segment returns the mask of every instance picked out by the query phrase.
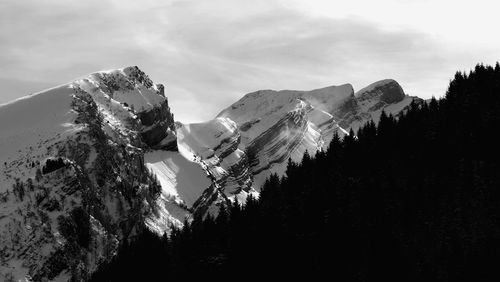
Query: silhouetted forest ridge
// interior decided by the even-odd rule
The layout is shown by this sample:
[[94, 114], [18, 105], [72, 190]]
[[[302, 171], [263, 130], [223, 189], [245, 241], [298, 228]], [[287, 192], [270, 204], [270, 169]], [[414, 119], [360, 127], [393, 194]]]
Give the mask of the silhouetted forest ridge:
[[479, 65], [469, 73], [458, 72], [450, 83], [445, 96], [439, 100], [433, 99], [425, 103], [413, 103], [398, 119], [383, 114], [378, 125], [371, 122], [342, 140], [335, 135], [328, 150], [311, 157], [306, 154], [300, 165], [289, 162], [286, 177], [272, 176], [264, 186], [259, 200], [249, 199], [245, 205], [223, 208], [217, 218], [199, 219], [182, 229], [160, 238], [146, 230], [133, 242], [124, 246], [112, 263], [103, 266], [94, 276], [94, 281], [165, 281], [180, 278], [210, 277], [216, 279], [225, 277], [233, 279], [279, 275], [286, 277], [302, 274], [323, 275], [331, 281], [488, 281], [500, 271], [500, 135], [497, 131], [500, 124], [500, 65], [494, 67]]

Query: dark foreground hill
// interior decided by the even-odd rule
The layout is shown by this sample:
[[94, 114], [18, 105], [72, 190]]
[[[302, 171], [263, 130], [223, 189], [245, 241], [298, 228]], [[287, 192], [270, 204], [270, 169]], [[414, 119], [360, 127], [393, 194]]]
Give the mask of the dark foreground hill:
[[399, 119], [383, 114], [378, 125], [370, 123], [359, 129], [356, 136], [334, 137], [327, 151], [318, 153], [315, 157], [305, 156], [301, 164], [289, 163], [285, 178], [272, 176], [264, 186], [258, 201], [249, 199], [243, 207], [236, 205], [228, 210], [222, 209], [218, 217], [196, 222], [161, 239], [146, 231], [136, 241], [124, 246], [112, 264], [104, 265], [94, 276], [94, 281], [165, 281], [180, 278], [204, 277], [211, 279], [281, 276], [286, 277], [303, 274], [312, 276], [323, 275], [330, 281], [489, 281], [499, 277], [498, 268], [500, 261], [500, 137], [496, 132], [500, 123], [500, 65], [493, 67], [479, 65], [469, 73], [456, 73], [444, 98], [426, 103], [413, 103]]

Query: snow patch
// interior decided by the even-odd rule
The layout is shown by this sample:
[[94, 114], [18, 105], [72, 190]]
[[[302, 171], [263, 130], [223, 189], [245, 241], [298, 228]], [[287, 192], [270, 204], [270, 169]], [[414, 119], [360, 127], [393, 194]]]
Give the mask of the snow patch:
[[211, 183], [203, 169], [196, 163], [190, 161], [177, 152], [159, 150], [146, 153], [144, 156], [145, 165], [157, 176], [162, 188], [162, 193], [167, 197], [174, 197], [183, 202], [190, 208], [201, 195], [204, 190], [209, 187]]

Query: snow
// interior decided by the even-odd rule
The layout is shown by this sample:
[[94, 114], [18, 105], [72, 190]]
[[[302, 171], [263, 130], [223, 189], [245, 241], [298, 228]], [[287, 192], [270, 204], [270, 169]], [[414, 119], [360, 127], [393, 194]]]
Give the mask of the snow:
[[[224, 117], [235, 121], [238, 126], [241, 136], [240, 148], [244, 151], [251, 148], [251, 156], [257, 160], [252, 162], [253, 187], [258, 189], [268, 176], [272, 173], [283, 175], [286, 169], [286, 160], [291, 157], [296, 162], [301, 160], [304, 152], [314, 155], [318, 150], [327, 148], [335, 131], [342, 135], [347, 135], [350, 128], [357, 130], [361, 125], [370, 120], [378, 121], [382, 110], [395, 114], [399, 112], [411, 102], [414, 98], [408, 97], [397, 103], [388, 104], [380, 99], [385, 91], [371, 91], [381, 86], [398, 84], [393, 79], [387, 79], [373, 83], [354, 94], [353, 86], [349, 84], [333, 86], [307, 91], [281, 90], [282, 91], [262, 90], [247, 94], [238, 101], [218, 114], [218, 118]], [[363, 96], [367, 91], [371, 94]], [[345, 128], [338, 125], [343, 124]]]
[[317, 109], [325, 110], [320, 108], [330, 108], [353, 95], [353, 89], [350, 83], [338, 86], [333, 86], [307, 91], [281, 90], [282, 91], [267, 90], [263, 90], [247, 94], [241, 99], [217, 115], [220, 117], [229, 117], [239, 125], [251, 120], [274, 114], [277, 112], [283, 112], [288, 104], [295, 104], [296, 99], [300, 98], [309, 102]]
[[[82, 126], [74, 123], [77, 113], [71, 109], [71, 104], [76, 88], [80, 87], [92, 96], [105, 120], [104, 130], [116, 140], [123, 139], [127, 140], [131, 130], [126, 127], [130, 120], [137, 117], [129, 108], [134, 107], [136, 111], [147, 110], [160, 105], [167, 99], [157, 93], [155, 84], [148, 88], [142, 84], [134, 83], [129, 76], [132, 67], [117, 70], [103, 71], [88, 75], [73, 82], [30, 95], [0, 106], [0, 171], [0, 193], [10, 187], [16, 177], [23, 179], [34, 176], [35, 168], [28, 167], [28, 162], [41, 161], [48, 156], [47, 148], [81, 130]], [[104, 83], [104, 76], [112, 77], [118, 88], [109, 96]], [[122, 103], [128, 103], [128, 108]]]
[[216, 119], [201, 123], [184, 124], [177, 128], [177, 134], [179, 151], [184, 154], [186, 158], [190, 159], [194, 158], [194, 155], [198, 155], [203, 158], [207, 158], [214, 155], [214, 150], [222, 141], [235, 135], [238, 129], [236, 123], [230, 119], [226, 118], [216, 118]]
[[253, 140], [279, 121], [284, 115], [292, 111], [299, 110], [305, 107], [311, 107], [309, 116], [314, 124], [319, 127], [328, 120], [335, 123], [330, 113], [343, 102], [353, 96], [353, 90], [352, 85], [348, 84], [337, 86], [333, 86], [307, 91], [280, 90], [282, 91], [264, 90], [250, 93], [226, 109], [219, 113], [218, 117], [226, 117], [235, 121], [240, 128], [243, 144], [247, 145]]
[[167, 197], [174, 197], [180, 199], [190, 208], [200, 196], [205, 189], [209, 187], [211, 183], [203, 169], [197, 163], [189, 161], [177, 152], [158, 150], [146, 153], [144, 157], [145, 165], [157, 176], [162, 188], [162, 193]]
[[[81, 129], [81, 126], [72, 123], [76, 117], [76, 113], [72, 111], [70, 106], [74, 92], [68, 85], [63, 85], [52, 89], [19, 99], [7, 104], [0, 106], [0, 166], [2, 166], [2, 174], [0, 174], [0, 192], [2, 192], [12, 184], [13, 180], [11, 176], [34, 175], [34, 170], [27, 166], [27, 158], [31, 161], [37, 160], [41, 161], [45, 158], [46, 148]], [[21, 156], [26, 158], [21, 160]], [[6, 168], [4, 163], [7, 163]]]
[[[127, 103], [131, 107], [133, 106], [135, 111], [142, 111], [150, 109], [161, 104], [166, 98], [158, 94], [156, 85], [154, 85], [149, 88], [142, 84], [134, 84], [130, 90], [130, 83], [129, 74], [130, 74], [129, 68], [125, 68], [113, 70], [97, 72], [77, 81], [84, 89], [85, 84], [89, 87], [93, 86], [95, 90], [104, 88], [104, 76], [111, 77], [118, 85], [120, 89], [113, 91], [113, 99], [120, 103]], [[93, 90], [88, 88], [84, 90]]]
[[133, 91], [115, 91], [113, 98], [117, 101], [122, 103], [126, 103], [129, 105], [134, 105], [134, 109], [137, 111], [141, 111], [150, 109], [161, 104], [165, 99], [165, 98], [150, 90], [145, 88], [144, 86], [140, 86]]
[[[290, 157], [295, 161], [300, 161], [305, 151], [313, 155], [319, 150], [327, 147], [335, 131], [348, 135], [346, 130], [340, 127], [330, 112], [335, 112], [347, 99], [354, 99], [354, 91], [350, 83], [338, 86], [333, 86], [307, 91], [281, 90], [283, 91], [265, 90], [259, 91], [248, 94], [228, 108], [224, 110], [213, 120], [201, 123], [180, 125], [177, 130], [179, 152], [187, 158], [199, 163], [217, 180], [221, 182], [226, 195], [231, 199], [235, 197], [246, 198], [245, 193], [239, 192], [231, 197], [231, 193], [240, 191], [233, 186], [239, 181], [229, 180], [236, 173], [230, 168], [238, 167], [239, 176], [243, 179], [247, 178], [252, 187], [258, 189], [269, 175], [274, 172], [282, 175], [286, 169], [286, 161]], [[251, 158], [257, 158], [257, 162], [252, 162], [251, 167], [246, 164], [238, 163], [246, 158], [250, 146], [253, 153]], [[252, 175], [244, 176], [245, 172]], [[240, 167], [246, 165], [245, 170]]]
[[260, 195], [260, 193], [253, 189], [248, 192], [246, 191], [242, 191], [239, 193], [235, 195], [228, 197], [229, 200], [234, 204], [236, 200], [239, 205], [245, 204], [247, 200], [248, 197], [250, 196], [255, 199], [259, 199]]
[[183, 226], [185, 221], [190, 219], [191, 213], [187, 209], [183, 208], [176, 203], [171, 201], [172, 200], [164, 195], [166, 194], [162, 194], [157, 201], [159, 209], [157, 213], [153, 215], [146, 218], [145, 223], [149, 229], [157, 234], [162, 235], [165, 233], [170, 233], [173, 228], [181, 229]]
[[347, 99], [353, 98], [353, 88], [349, 83], [339, 86], [334, 86], [308, 91], [300, 91], [284, 90], [280, 91], [266, 90], [249, 93], [240, 100], [220, 113], [218, 117], [230, 118], [238, 124], [241, 136], [241, 142], [240, 149], [245, 150], [252, 147], [253, 156], [259, 161], [251, 166], [253, 177], [253, 187], [258, 190], [267, 177], [272, 173], [283, 175], [286, 168], [286, 161], [290, 157], [295, 161], [300, 161], [307, 150], [310, 154], [314, 154], [320, 149], [326, 148], [336, 129], [345, 134], [345, 130], [341, 129], [333, 117], [328, 111], [333, 111]]
[[187, 159], [178, 152], [159, 150], [147, 152], [145, 155], [145, 164], [148, 169], [157, 176], [159, 182], [162, 188], [161, 196], [157, 199], [158, 208], [158, 212], [151, 216], [145, 219], [145, 223], [150, 229], [158, 234], [171, 231], [173, 227], [181, 229], [185, 221], [190, 219], [191, 215], [190, 210], [195, 202], [211, 184], [210, 180], [207, 176], [205, 171], [199, 164]]
[[303, 98], [311, 103], [314, 108], [321, 110], [325, 112], [333, 112], [335, 108], [343, 102], [351, 97], [354, 93], [353, 88], [351, 84], [345, 84], [338, 86], [332, 86], [324, 88], [313, 90], [303, 94]]
[[[122, 138], [127, 139], [127, 137], [131, 132], [127, 127], [129, 120], [136, 118], [135, 114], [131, 112], [131, 110], [112, 98], [99, 87], [99, 83], [89, 78], [84, 78], [86, 79], [79, 80], [74, 83], [74, 87], [79, 87], [91, 95], [96, 104], [98, 105], [100, 113], [103, 115], [105, 122], [104, 130], [115, 140], [120, 139], [114, 135], [118, 134]], [[88, 77], [92, 77], [96, 75], [91, 75]]]

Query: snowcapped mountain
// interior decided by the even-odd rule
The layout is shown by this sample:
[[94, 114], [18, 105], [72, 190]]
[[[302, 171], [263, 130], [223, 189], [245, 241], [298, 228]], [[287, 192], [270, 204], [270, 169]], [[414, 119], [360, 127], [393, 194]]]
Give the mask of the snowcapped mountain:
[[[218, 114], [217, 118], [201, 125], [183, 125], [179, 131], [179, 142], [191, 134], [198, 135], [197, 140], [202, 140], [201, 144], [195, 145], [194, 153], [199, 160], [208, 166], [219, 185], [213, 188], [211, 193], [206, 193], [200, 200], [203, 212], [207, 210], [212, 201], [234, 200], [236, 196], [242, 203], [248, 194], [258, 195], [261, 186], [272, 173], [284, 175], [289, 157], [296, 162], [300, 161], [305, 152], [314, 155], [317, 151], [326, 149], [335, 133], [341, 136], [348, 134], [351, 129], [355, 132], [364, 123], [371, 120], [378, 121], [383, 110], [395, 116], [414, 100], [420, 101], [419, 98], [407, 96], [399, 84], [393, 80], [383, 80], [374, 83], [355, 93], [351, 85], [332, 86], [310, 91], [299, 91], [285, 90], [281, 91], [263, 90], [247, 94], [241, 99]], [[201, 209], [199, 204], [196, 208]]]
[[82, 281], [102, 263], [112, 258], [120, 244], [131, 237], [144, 226], [160, 234], [182, 226], [185, 220], [217, 213], [219, 206], [236, 201], [243, 202], [249, 194], [257, 198], [261, 186], [271, 173], [284, 174], [288, 160], [300, 161], [306, 150], [310, 154], [326, 149], [334, 133], [344, 136], [370, 119], [378, 120], [382, 110], [396, 115], [417, 98], [407, 96], [395, 80], [378, 81], [355, 93], [351, 85], [333, 86], [310, 91], [266, 90], [249, 93], [208, 122], [189, 124], [175, 122], [162, 85], [153, 83], [146, 74], [136, 67], [97, 72], [74, 81], [0, 106], [0, 274], [0, 280], [28, 278], [38, 281], [43, 279], [66, 281], [71, 277]]
[[119, 243], [134, 235], [143, 223], [162, 234], [173, 226], [181, 226], [196, 195], [187, 195], [190, 188], [201, 190], [211, 185], [202, 168], [180, 156], [175, 150], [177, 146], [174, 121], [162, 85], [155, 85], [137, 66], [118, 70], [98, 72], [69, 83], [0, 106], [0, 163], [2, 167], [0, 175], [0, 280], [19, 279], [27, 276], [37, 281], [45, 279], [52, 280], [84, 279], [101, 263], [108, 260], [116, 253]]

